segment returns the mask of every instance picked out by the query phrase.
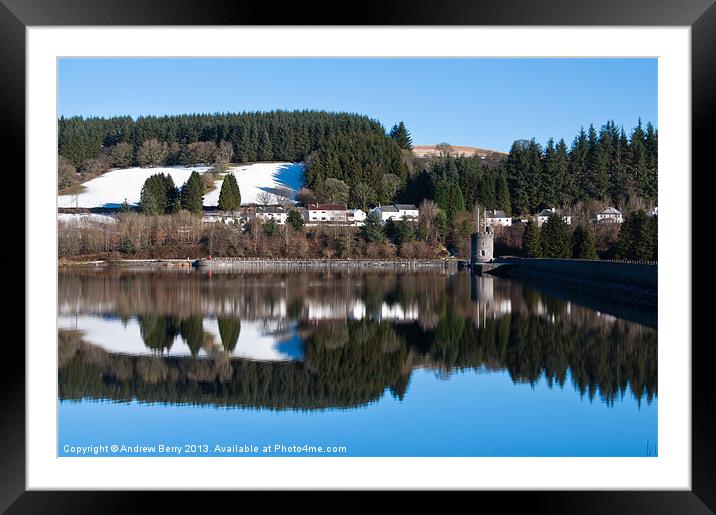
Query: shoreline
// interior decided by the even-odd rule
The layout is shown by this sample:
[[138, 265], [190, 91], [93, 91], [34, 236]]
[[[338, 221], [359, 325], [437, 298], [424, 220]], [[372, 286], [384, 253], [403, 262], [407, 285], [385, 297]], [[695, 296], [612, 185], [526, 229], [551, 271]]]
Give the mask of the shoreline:
[[369, 269], [382, 268], [405, 268], [412, 269], [425, 268], [458, 269], [458, 259], [327, 259], [323, 258], [311, 259], [240, 258], [215, 258], [211, 260], [190, 258], [183, 259], [134, 259], [73, 261], [63, 260], [58, 261], [58, 268], [85, 268], [89, 267], [104, 268], [117, 267], [121, 268], [164, 269], [196, 269], [214, 272], [219, 271], [232, 271], [264, 269], [349, 268]]

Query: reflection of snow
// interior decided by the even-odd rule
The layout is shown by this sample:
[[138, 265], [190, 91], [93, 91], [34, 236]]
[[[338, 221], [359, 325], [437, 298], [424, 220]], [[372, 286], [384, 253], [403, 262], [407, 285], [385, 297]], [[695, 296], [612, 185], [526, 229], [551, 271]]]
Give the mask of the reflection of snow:
[[[231, 353], [232, 357], [266, 361], [287, 361], [302, 359], [302, 343], [296, 332], [295, 326], [286, 329], [280, 320], [242, 320], [238, 342]], [[83, 332], [83, 338], [88, 342], [98, 346], [109, 352], [134, 355], [149, 355], [158, 352], [147, 347], [142, 337], [139, 324], [135, 317], [125, 321], [115, 317], [75, 316], [61, 315], [58, 319], [58, 329], [76, 329]], [[179, 334], [174, 339], [170, 349], [162, 351], [164, 356], [191, 356], [191, 350]], [[221, 349], [221, 339], [217, 318], [204, 318], [203, 323], [204, 332], [212, 337], [215, 348]], [[198, 357], [207, 357], [207, 351], [203, 348], [198, 351]]]

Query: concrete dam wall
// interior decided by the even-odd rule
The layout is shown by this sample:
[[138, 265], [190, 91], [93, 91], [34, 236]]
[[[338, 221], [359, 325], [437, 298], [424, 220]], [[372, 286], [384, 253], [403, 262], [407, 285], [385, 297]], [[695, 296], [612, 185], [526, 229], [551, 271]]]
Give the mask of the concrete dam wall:
[[657, 303], [658, 279], [658, 265], [590, 260], [523, 258], [499, 258], [493, 263], [502, 265], [488, 273], [552, 283], [564, 287], [576, 288], [594, 295], [602, 295], [619, 301], [655, 307]]

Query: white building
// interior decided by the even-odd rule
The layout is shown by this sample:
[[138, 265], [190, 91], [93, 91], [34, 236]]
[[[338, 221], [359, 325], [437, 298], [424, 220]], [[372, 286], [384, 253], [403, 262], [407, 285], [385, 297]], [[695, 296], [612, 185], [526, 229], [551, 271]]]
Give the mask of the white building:
[[215, 211], [205, 211], [202, 216], [202, 223], [224, 223], [228, 225], [233, 225], [241, 223], [242, 215], [239, 211]]
[[512, 226], [512, 218], [504, 212], [499, 210], [491, 211], [487, 210], [486, 213], [486, 224], [489, 226]]
[[380, 205], [372, 209], [371, 212], [375, 212], [381, 217], [381, 221], [384, 223], [390, 220], [399, 221], [405, 218], [416, 221], [418, 219], [419, 213], [418, 209], [415, 205], [409, 204], [395, 204], [393, 205], [388, 205], [382, 206]]
[[347, 221], [353, 225], [363, 226], [363, 225], [367, 215], [363, 210], [359, 209], [348, 209], [346, 213]]
[[314, 222], [343, 222], [347, 221], [347, 213], [346, 206], [341, 204], [309, 204], [307, 211], [307, 220], [309, 223]]
[[269, 220], [274, 220], [277, 224], [281, 225], [286, 223], [288, 213], [283, 207], [265, 206], [260, 206], [256, 208], [255, 217], [263, 222], [267, 222]]
[[571, 216], [563, 214], [561, 210], [557, 212], [556, 208], [548, 208], [550, 209], [545, 209], [538, 213], [536, 216], [538, 227], [540, 227], [554, 214], [558, 214], [562, 215], [562, 218], [567, 225], [571, 225]]
[[620, 211], [613, 207], [606, 207], [599, 211], [596, 215], [596, 219], [597, 223], [623, 223], [623, 216]]

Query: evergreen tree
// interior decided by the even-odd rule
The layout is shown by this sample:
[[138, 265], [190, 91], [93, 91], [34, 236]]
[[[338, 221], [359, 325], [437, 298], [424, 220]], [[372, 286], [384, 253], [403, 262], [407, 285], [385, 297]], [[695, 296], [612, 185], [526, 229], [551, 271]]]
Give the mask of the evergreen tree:
[[239, 338], [241, 329], [241, 321], [239, 318], [225, 317], [218, 317], [217, 319], [219, 331], [223, 347], [226, 352], [232, 352], [235, 348]]
[[192, 356], [196, 356], [203, 345], [204, 339], [203, 321], [201, 315], [194, 315], [180, 322], [179, 331], [190, 350]]
[[299, 232], [303, 230], [304, 224], [304, 220], [298, 210], [293, 209], [288, 212], [287, 218], [287, 224], [292, 227], [295, 231]]
[[502, 210], [509, 215], [512, 215], [512, 210], [508, 185], [506, 177], [504, 171], [500, 171], [497, 177], [497, 184], [496, 189], [497, 199], [497, 203], [496, 207]]
[[589, 228], [583, 225], [579, 225], [572, 234], [573, 241], [572, 246], [573, 258], [578, 259], [597, 259], [594, 238]]
[[380, 215], [375, 212], [370, 212], [367, 216], [361, 229], [361, 236], [368, 242], [384, 242], [385, 236]]
[[588, 180], [588, 165], [589, 147], [587, 135], [583, 128], [576, 137], [573, 143], [570, 155], [570, 169], [569, 174], [574, 182], [576, 195], [572, 200], [585, 200], [586, 196], [584, 188]]
[[398, 222], [395, 232], [395, 236], [396, 244], [401, 244], [415, 240], [415, 232], [411, 223], [406, 219], [408, 218], [404, 217]]
[[530, 220], [525, 226], [523, 233], [522, 246], [523, 256], [530, 258], [535, 258], [542, 257], [542, 253], [540, 239], [540, 230], [536, 223]]
[[273, 158], [273, 149], [272, 145], [267, 128], [265, 127], [259, 133], [257, 156], [258, 161], [271, 161]]
[[540, 240], [543, 257], [554, 258], [572, 258], [572, 236], [569, 227], [561, 214], [553, 213], [542, 226], [540, 233]]
[[204, 187], [200, 176], [197, 171], [193, 171], [186, 183], [181, 187], [181, 204], [182, 208], [197, 214], [202, 213], [203, 209], [203, 193]]
[[143, 213], [151, 215], [170, 213], [177, 196], [177, 189], [174, 184], [172, 177], [167, 174], [160, 173], [153, 175], [146, 179], [140, 194], [139, 208]]
[[629, 214], [621, 225], [618, 240], [616, 245], [617, 249], [616, 254], [617, 258], [621, 259], [640, 260], [651, 260], [655, 258], [657, 251], [656, 217], [649, 217], [643, 209]]
[[412, 139], [409, 132], [406, 128], [403, 121], [398, 124], [393, 126], [389, 134], [392, 139], [394, 139], [400, 148], [406, 150], [412, 150], [413, 148]]
[[240, 189], [233, 173], [227, 173], [224, 177], [219, 196], [219, 209], [225, 211], [234, 211], [239, 208], [241, 201]]

